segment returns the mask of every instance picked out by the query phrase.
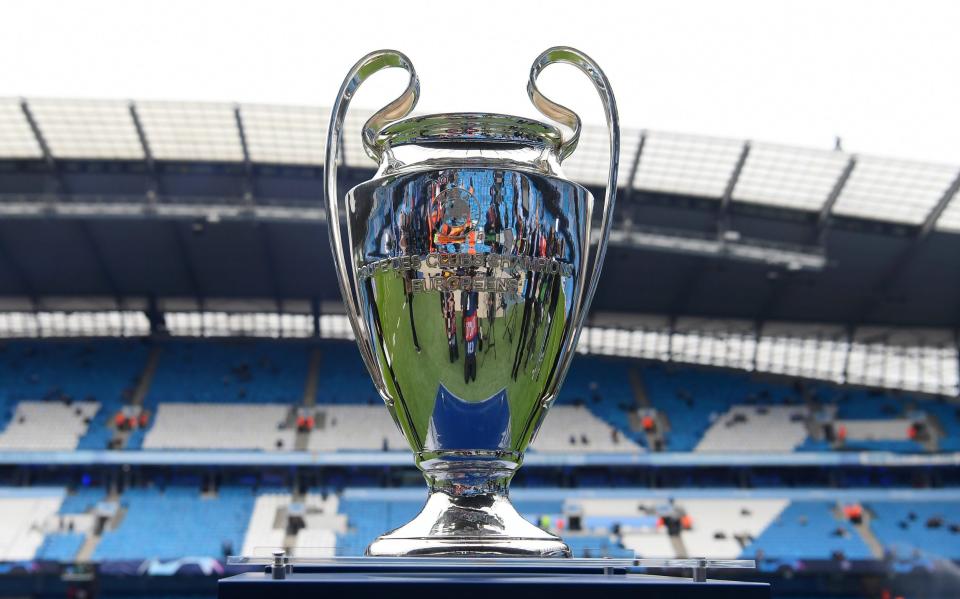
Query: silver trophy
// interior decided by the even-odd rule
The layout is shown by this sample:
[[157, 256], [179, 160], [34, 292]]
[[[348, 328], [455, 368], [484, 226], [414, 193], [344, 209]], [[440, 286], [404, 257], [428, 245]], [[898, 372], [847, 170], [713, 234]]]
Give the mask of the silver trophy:
[[[407, 56], [392, 50], [375, 51], [361, 59], [346, 76], [333, 110], [326, 144], [325, 189], [330, 238], [342, 295], [364, 362], [395, 423], [406, 438], [430, 487], [423, 510], [410, 522], [377, 538], [365, 551], [369, 556], [571, 556], [570, 549], [561, 539], [526, 521], [509, 502], [508, 485], [563, 382], [598, 281], [612, 221], [619, 156], [619, 126], [615, 99], [605, 74], [586, 54], [568, 47], [554, 47], [541, 54], [532, 65], [527, 92], [538, 111], [568, 129], [566, 139], [557, 127], [525, 118], [489, 113], [450, 113], [407, 118], [418, 100], [419, 80]], [[593, 196], [586, 188], [563, 177], [560, 165], [577, 147], [581, 124], [577, 114], [545, 97], [535, 84], [542, 70], [554, 63], [573, 64], [590, 78], [602, 99], [609, 131], [610, 155], [609, 173], [598, 233], [593, 226]], [[359, 86], [371, 75], [385, 68], [403, 68], [410, 74], [405, 92], [365, 122], [361, 139], [367, 154], [380, 165], [375, 177], [346, 192], [347, 247], [343, 244], [337, 174], [345, 114]]]

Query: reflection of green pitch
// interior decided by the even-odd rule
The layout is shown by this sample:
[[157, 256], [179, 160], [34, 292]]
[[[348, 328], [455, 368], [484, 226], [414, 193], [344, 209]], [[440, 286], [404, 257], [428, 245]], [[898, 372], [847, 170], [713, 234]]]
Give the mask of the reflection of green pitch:
[[[422, 443], [425, 438], [427, 424], [433, 411], [438, 382], [458, 397], [468, 401], [482, 401], [505, 389], [510, 404], [513, 442], [515, 447], [547, 381], [562, 339], [566, 297], [562, 287], [547, 342], [543, 343], [547, 320], [545, 314], [533, 345], [534, 352], [524, 369], [523, 358], [516, 382], [511, 377], [517, 345], [520, 341], [519, 329], [522, 319], [523, 303], [508, 305], [507, 310], [498, 316], [494, 326], [496, 349], [489, 349], [489, 324], [486, 317], [478, 318], [484, 342], [483, 349], [477, 351], [477, 377], [468, 384], [464, 380], [464, 364], [466, 351], [458, 315], [457, 339], [459, 347], [459, 358], [451, 363], [449, 359], [449, 349], [439, 292], [413, 293], [413, 312], [421, 351], [418, 353], [414, 344], [403, 278], [392, 272], [377, 272], [372, 278], [377, 290], [377, 305], [384, 334], [384, 344], [390, 356], [393, 374], [403, 390], [405, 404]], [[398, 397], [389, 372], [384, 369], [384, 379], [394, 396]], [[507, 323], [512, 319], [516, 323], [512, 344], [507, 333]], [[398, 406], [397, 415], [407, 430], [403, 410]], [[542, 366], [537, 363], [541, 347], [544, 348]], [[532, 377], [539, 372], [538, 379]]]

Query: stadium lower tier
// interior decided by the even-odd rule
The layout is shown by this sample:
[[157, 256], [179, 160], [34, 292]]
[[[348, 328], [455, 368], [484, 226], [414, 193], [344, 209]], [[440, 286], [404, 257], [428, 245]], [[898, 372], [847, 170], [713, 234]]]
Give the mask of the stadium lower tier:
[[[143, 340], [13, 341], [0, 346], [0, 450], [39, 451], [87, 449], [311, 451], [315, 452], [405, 450], [406, 446], [376, 394], [352, 342]], [[763, 453], [846, 451], [885, 451], [901, 453], [954, 452], [960, 450], [960, 404], [950, 400], [729, 371], [620, 359], [577, 356], [556, 403], [532, 446], [533, 452], [579, 454], [634, 454], [642, 452]]]
[[[563, 536], [577, 556], [755, 558], [765, 570], [805, 561], [879, 561], [913, 563], [960, 559], [960, 489], [889, 493], [882, 490], [866, 490], [858, 493], [826, 490], [763, 490], [759, 491], [610, 489], [516, 489], [513, 503], [526, 519]], [[198, 486], [172, 485], [163, 487], [132, 488], [115, 494], [92, 488], [0, 487], [0, 561], [79, 561], [172, 560], [187, 557], [222, 559], [227, 555], [267, 556], [278, 547], [303, 557], [360, 555], [374, 537], [409, 521], [423, 505], [425, 490], [412, 488], [347, 488], [338, 493], [314, 489], [299, 493], [283, 488], [225, 486], [204, 492]]]

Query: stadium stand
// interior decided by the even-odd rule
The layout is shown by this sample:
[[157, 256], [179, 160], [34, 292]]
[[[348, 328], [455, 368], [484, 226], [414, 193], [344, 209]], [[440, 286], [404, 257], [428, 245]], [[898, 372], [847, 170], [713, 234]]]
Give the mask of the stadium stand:
[[[128, 489], [119, 499], [125, 513], [117, 529], [105, 531], [94, 553], [94, 560], [117, 560], [141, 558], [174, 558], [186, 556], [222, 557], [241, 547], [255, 499], [251, 489], [242, 487], [222, 487], [215, 496], [204, 496], [196, 488], [172, 486], [160, 491], [153, 489]], [[169, 518], [172, 513], [177, 514], [177, 518]]]
[[[364, 369], [336, 340], [313, 345], [296, 342], [55, 340], [5, 343], [0, 351], [0, 372], [8, 383], [0, 391], [0, 450], [34, 450], [105, 449], [116, 436], [113, 417], [129, 407], [136, 381], [141, 377], [151, 348], [159, 348], [160, 359], [151, 383], [144, 390], [144, 426], [129, 431], [125, 449], [368, 451], [406, 451], [406, 444], [370, 385]], [[656, 414], [666, 443], [657, 450], [709, 452], [876, 451], [907, 453], [960, 450], [960, 418], [957, 403], [896, 392], [886, 392], [820, 383], [806, 385], [717, 369], [646, 364], [620, 359], [581, 356], [574, 362], [567, 384], [530, 450], [542, 453], [641, 453], [650, 442], [638, 423], [642, 414]], [[309, 356], [316, 346], [321, 356], [314, 405], [301, 405], [307, 386]], [[296, 431], [299, 413], [313, 416], [309, 429]], [[644, 386], [643, 402], [630, 382], [634, 373]], [[914, 426], [919, 424], [930, 436], [914, 438]], [[210, 423], [229, 423], [228, 428]]]
[[64, 491], [60, 489], [38, 488], [0, 488], [0, 561], [32, 560], [44, 542], [44, 531], [50, 527], [63, 501]]
[[[141, 341], [104, 339], [93, 341], [15, 341], [0, 344], [0, 430], [6, 425], [14, 436], [2, 441], [5, 447], [45, 449], [106, 449], [113, 433], [109, 427], [110, 419], [130, 396], [146, 360], [147, 346]], [[58, 403], [67, 406], [80, 401], [86, 406], [98, 405], [100, 409], [86, 408], [78, 418], [68, 417], [69, 409], [54, 408]], [[24, 422], [19, 422], [17, 402], [28, 401], [20, 415], [25, 416]], [[53, 426], [48, 429], [40, 424], [47, 418], [51, 418]], [[17, 431], [21, 424], [29, 428]]]
[[308, 355], [304, 345], [295, 343], [220, 341], [216, 342], [170, 342], [161, 344], [161, 355], [147, 400], [152, 404], [163, 402], [239, 403], [271, 403], [292, 405], [301, 401], [306, 379]]
[[[159, 354], [155, 372], [143, 390], [142, 423], [126, 431], [125, 449], [368, 451], [406, 450], [406, 444], [374, 391], [361, 363], [344, 350], [343, 341], [327, 341], [315, 345], [284, 341], [56, 341], [7, 342], [0, 351], [0, 372], [8, 382], [0, 391], [0, 449], [35, 450], [106, 449], [117, 436], [114, 418], [122, 410], [135, 409], [135, 383], [142, 377], [151, 351]], [[960, 418], [957, 403], [905, 394], [818, 383], [805, 386], [792, 379], [759, 378], [726, 370], [633, 362], [624, 359], [578, 356], [562, 391], [530, 451], [545, 453], [641, 453], [653, 445], [640, 423], [649, 418], [665, 442], [652, 450], [710, 453], [763, 452], [886, 451], [900, 453], [960, 450]], [[310, 386], [309, 362], [315, 347], [320, 357], [314, 385]], [[310, 426], [298, 432], [298, 416], [312, 416]], [[930, 433], [914, 439], [912, 430], [917, 423]], [[630, 379], [636, 379], [644, 389], [639, 393]]]
[[146, 346], [143, 342], [108, 339], [100, 339], [92, 341], [11, 341], [0, 344], [0, 372], [5, 383], [0, 390], [0, 397], [6, 401], [56, 399], [97, 401], [101, 403], [121, 398], [135, 382], [143, 367], [146, 356]]
[[267, 555], [262, 548], [267, 548], [283, 547], [286, 535], [285, 521], [280, 525], [278, 514], [279, 508], [288, 506], [292, 498], [289, 493], [277, 492], [261, 492], [256, 498], [247, 527], [242, 546], [241, 555]]
[[94, 533], [96, 517], [93, 513], [95, 505], [106, 498], [103, 489], [91, 487], [81, 487], [64, 495], [56, 519], [56, 529], [49, 531], [37, 553], [37, 559], [68, 562], [73, 560], [90, 535]]
[[953, 560], [960, 559], [960, 506], [956, 503], [934, 502], [921, 502], [870, 502], [867, 506], [872, 513], [870, 525], [874, 533], [889, 554], [904, 558], [919, 556]]
[[17, 405], [11, 420], [6, 429], [0, 435], [0, 449], [37, 450], [62, 450], [75, 449], [81, 437], [86, 434], [93, 417], [100, 409], [100, 403], [91, 401], [70, 402], [60, 401], [21, 401]]
[[[595, 537], [617, 531], [623, 548], [641, 557], [677, 557], [677, 551], [660, 516], [664, 502], [641, 498], [633, 499], [606, 498], [602, 497], [592, 498], [580, 498], [565, 502], [564, 509], [566, 514], [580, 516], [584, 530]], [[619, 552], [612, 551], [611, 558]]]
[[325, 405], [316, 411], [316, 426], [309, 436], [307, 449], [313, 451], [364, 450], [406, 450], [409, 446], [398, 430], [385, 407], [381, 404], [372, 406], [358, 405]]
[[783, 511], [789, 502], [785, 500], [773, 499], [683, 499], [677, 501], [677, 505], [690, 519], [690, 526], [679, 534], [687, 555], [711, 558], [738, 558], [746, 545], [759, 536]]
[[319, 378], [320, 384], [317, 389], [316, 400], [317, 404], [357, 404], [380, 405], [381, 401], [370, 381], [367, 371], [355, 352], [355, 348], [342, 342], [326, 343], [320, 359]]
[[403, 499], [393, 498], [389, 501], [377, 498], [358, 498], [347, 495], [342, 497], [339, 506], [339, 512], [347, 516], [347, 531], [336, 536], [336, 555], [362, 555], [368, 544], [379, 535], [409, 522], [419, 511], [423, 504], [423, 499]]
[[747, 403], [768, 405], [785, 404], [798, 404], [799, 400], [789, 386], [755, 382], [745, 374], [708, 370], [676, 368], [668, 369], [659, 365], [648, 365], [642, 369], [643, 380], [651, 403], [666, 416], [669, 424], [667, 439], [668, 448], [675, 451], [691, 451], [695, 449], [703, 436], [717, 420], [735, 404]]
[[559, 405], [551, 408], [540, 431], [531, 446], [532, 451], [545, 452], [569, 452], [600, 453], [637, 452], [644, 449], [618, 429], [603, 421], [588, 408], [581, 405], [570, 406]]
[[678, 557], [673, 543], [665, 530], [661, 531], [640, 531], [626, 532], [621, 535], [623, 547], [627, 550], [633, 552], [635, 556], [645, 558], [671, 558]]
[[558, 402], [562, 404], [585, 404], [600, 418], [626, 435], [636, 443], [644, 445], [643, 433], [633, 431], [629, 421], [629, 415], [637, 406], [637, 399], [630, 383], [630, 370], [635, 364], [627, 360], [584, 356], [579, 356], [573, 362], [558, 396]]
[[47, 535], [44, 539], [42, 544], [38, 549], [35, 557], [41, 560], [45, 560], [65, 562], [70, 562], [75, 559], [86, 538], [82, 533], [60, 532]]
[[753, 451], [774, 452], [789, 452], [801, 445], [808, 435], [807, 420], [807, 410], [800, 406], [780, 406], [758, 405], [756, 406], [734, 406], [716, 418], [695, 447], [693, 451], [704, 452], [712, 451], [723, 452]]
[[942, 435], [939, 441], [939, 450], [944, 451], [960, 451], [960, 404], [949, 404], [942, 401], [932, 401], [923, 403], [920, 409], [931, 416]]
[[760, 559], [792, 560], [799, 559], [832, 559], [840, 556], [851, 560], [872, 558], [870, 551], [860, 535], [848, 524], [837, 519], [833, 513], [834, 506], [826, 502], [797, 501], [791, 503], [756, 537], [755, 541], [745, 548], [742, 556]]
[[334, 494], [323, 494], [309, 493], [304, 496], [302, 504], [302, 515], [303, 527], [297, 532], [293, 548], [296, 554], [306, 557], [327, 557], [335, 555], [336, 545], [336, 535], [347, 531], [347, 520], [345, 516], [338, 513], [339, 503], [339, 497]]
[[346, 533], [346, 516], [337, 513], [340, 500], [337, 495], [307, 493], [300, 502], [294, 502], [292, 493], [269, 491], [257, 495], [243, 542], [241, 555], [269, 556], [272, 549], [287, 547], [293, 549], [293, 554], [303, 557], [323, 557], [335, 555], [337, 533]]
[[844, 427], [844, 446], [849, 449], [904, 452], [918, 452], [923, 450], [922, 446], [909, 437], [909, 430], [912, 424], [911, 420], [903, 418], [893, 419], [844, 419], [834, 421], [834, 428]]
[[143, 449], [247, 449], [271, 451], [293, 449], [296, 432], [289, 420], [291, 408], [281, 405], [207, 403], [160, 403], [157, 408], [152, 427], [147, 431], [142, 443]]
[[607, 557], [611, 558], [634, 557], [634, 552], [621, 546], [617, 538], [611, 535], [581, 535], [575, 534], [563, 534], [564, 540], [570, 548], [574, 557]]
[[295, 431], [290, 420], [290, 410], [302, 399], [307, 373], [307, 350], [304, 345], [292, 343], [219, 342], [165, 342], [160, 345], [160, 358], [145, 401], [147, 409], [154, 413], [146, 430], [137, 429], [129, 438], [127, 448], [164, 449], [233, 449], [290, 450], [294, 448]]
[[[651, 496], [649, 490], [622, 491], [597, 489], [580, 492], [550, 488], [514, 492], [513, 503], [525, 519], [563, 536], [578, 557], [660, 557], [755, 558], [768, 569], [799, 560], [869, 560], [880, 556], [869, 548], [874, 537], [884, 553], [899, 559], [960, 559], [960, 530], [955, 501], [926, 501], [917, 496], [867, 501], [862, 530], [839, 502], [811, 499], [802, 490], [797, 497], [789, 490], [731, 497], [723, 489], [679, 492], [679, 496]], [[119, 512], [109, 519], [90, 556], [96, 561], [185, 557], [223, 558], [227, 554], [265, 556], [278, 547], [300, 556], [361, 555], [367, 544], [378, 535], [408, 522], [422, 507], [424, 494], [420, 489], [347, 488], [339, 492], [311, 491], [299, 496], [282, 486], [261, 488], [256, 494], [248, 486], [227, 485], [212, 493], [202, 493], [197, 485], [184, 483], [162, 487], [129, 488], [118, 495]], [[60, 488], [7, 488], [0, 488], [0, 560], [72, 561], [93, 532], [93, 509], [107, 497], [101, 488], [81, 487], [69, 493]]]

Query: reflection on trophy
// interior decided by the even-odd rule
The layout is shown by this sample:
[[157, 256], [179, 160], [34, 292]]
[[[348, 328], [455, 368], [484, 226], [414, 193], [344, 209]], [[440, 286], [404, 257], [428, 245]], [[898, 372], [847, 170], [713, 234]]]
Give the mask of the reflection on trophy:
[[[556, 126], [513, 116], [478, 113], [442, 114], [408, 118], [418, 99], [419, 83], [411, 62], [400, 52], [379, 50], [361, 59], [347, 76], [333, 111], [326, 149], [326, 194], [331, 240], [341, 289], [363, 359], [385, 404], [410, 445], [429, 485], [429, 499], [413, 521], [376, 539], [367, 549], [368, 556], [452, 555], [570, 556], [566, 543], [523, 519], [508, 501], [508, 485], [555, 397], [566, 373], [599, 276], [611, 223], [616, 187], [619, 136], [616, 106], [607, 77], [591, 59], [573, 48], [559, 47], [547, 50], [533, 63], [527, 93], [540, 112], [569, 129], [566, 138]], [[575, 150], [580, 132], [580, 117], [541, 94], [535, 82], [544, 67], [559, 62], [575, 65], [593, 81], [603, 101], [610, 132], [610, 169], [598, 232], [593, 229], [593, 197], [587, 189], [564, 178], [559, 164]], [[367, 153], [380, 164], [376, 176], [346, 193], [347, 244], [343, 244], [336, 167], [346, 109], [360, 84], [373, 73], [391, 67], [403, 68], [411, 75], [405, 92], [366, 122], [361, 138]]]

